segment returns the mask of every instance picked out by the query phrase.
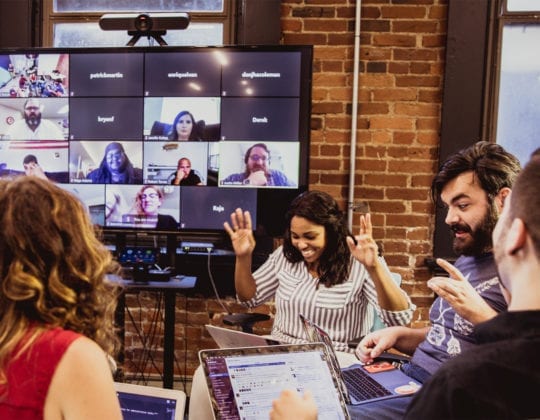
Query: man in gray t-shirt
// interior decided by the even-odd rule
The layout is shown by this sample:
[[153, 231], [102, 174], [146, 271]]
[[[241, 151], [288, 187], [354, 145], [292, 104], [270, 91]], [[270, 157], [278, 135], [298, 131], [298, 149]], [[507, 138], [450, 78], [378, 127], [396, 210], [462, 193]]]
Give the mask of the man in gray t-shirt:
[[[440, 199], [447, 209], [446, 223], [450, 226], [454, 236], [453, 249], [460, 256], [454, 266], [438, 258], [437, 263], [449, 273], [451, 277], [435, 277], [428, 281], [428, 286], [438, 295], [430, 310], [430, 327], [414, 329], [407, 327], [391, 327], [368, 334], [357, 347], [356, 354], [362, 362], [369, 363], [387, 349], [393, 348], [412, 356], [411, 362], [403, 365], [403, 372], [422, 383], [440, 367], [442, 363], [476, 344], [474, 325], [490, 319], [507, 308], [498, 284], [498, 276], [492, 252], [491, 234], [501, 210], [520, 169], [519, 160], [495, 143], [479, 142], [453, 155], [444, 162], [432, 183], [432, 195], [435, 200]], [[405, 397], [348, 407], [352, 418], [394, 419], [403, 417], [411, 398]]]

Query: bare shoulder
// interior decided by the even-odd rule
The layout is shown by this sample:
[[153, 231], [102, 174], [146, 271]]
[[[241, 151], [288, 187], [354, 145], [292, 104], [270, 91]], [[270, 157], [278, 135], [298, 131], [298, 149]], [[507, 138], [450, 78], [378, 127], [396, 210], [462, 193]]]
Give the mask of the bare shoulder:
[[46, 400], [44, 414], [45, 420], [66, 419], [87, 419], [98, 418], [121, 419], [121, 413], [113, 382], [112, 374], [109, 367], [106, 354], [95, 342], [85, 337], [80, 337], [71, 344], [62, 358], [53, 376]]

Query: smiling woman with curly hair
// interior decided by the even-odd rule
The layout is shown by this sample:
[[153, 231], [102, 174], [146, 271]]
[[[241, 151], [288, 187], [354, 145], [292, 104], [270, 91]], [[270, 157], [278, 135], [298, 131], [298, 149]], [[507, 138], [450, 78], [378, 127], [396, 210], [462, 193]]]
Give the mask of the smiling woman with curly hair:
[[106, 281], [106, 274], [118, 271], [110, 253], [98, 239], [85, 209], [75, 197], [48, 181], [31, 177], [22, 177], [13, 181], [0, 182], [0, 303], [0, 418], [88, 419], [93, 418], [121, 419], [121, 415], [107, 356], [113, 354], [116, 344], [113, 324], [116, 292]]

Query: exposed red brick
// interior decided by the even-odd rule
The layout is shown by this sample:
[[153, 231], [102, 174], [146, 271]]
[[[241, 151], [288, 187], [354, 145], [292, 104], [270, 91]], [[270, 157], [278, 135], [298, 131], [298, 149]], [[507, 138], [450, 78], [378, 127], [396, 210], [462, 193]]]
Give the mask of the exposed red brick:
[[[430, 200], [430, 184], [437, 167], [445, 52], [448, 0], [363, 0], [361, 14], [359, 104], [357, 119], [354, 198], [374, 214], [376, 237], [384, 242], [386, 259], [392, 269], [403, 276], [403, 286], [419, 307], [415, 312], [413, 326], [426, 326], [433, 294], [424, 282], [432, 276], [424, 262], [431, 252], [434, 217], [433, 205]], [[345, 210], [348, 193], [354, 56], [355, 1], [349, 0], [281, 0], [283, 44], [306, 44], [314, 46], [309, 188], [327, 190]], [[214, 345], [204, 328], [204, 323], [211, 322], [221, 325], [223, 310], [213, 299], [190, 297], [186, 305], [184, 297], [177, 298], [177, 316], [175, 350], [179, 362], [175, 369], [176, 374], [190, 376], [198, 365], [197, 350]], [[152, 328], [152, 317], [160, 314], [155, 308], [155, 293], [141, 293], [138, 300], [133, 296], [127, 296], [126, 303], [141, 320], [140, 326], [145, 332]], [[143, 351], [135, 327], [126, 325], [126, 371], [135, 372]], [[161, 325], [157, 330], [152, 350], [161, 368], [163, 331]], [[230, 298], [225, 304], [237, 313], [245, 309]], [[257, 333], [269, 333], [271, 321], [256, 326]], [[353, 231], [358, 231], [360, 213], [353, 213]], [[157, 373], [156, 368], [147, 363], [145, 373]], [[265, 305], [256, 311], [273, 311], [273, 305]], [[183, 325], [187, 314], [188, 324]]]

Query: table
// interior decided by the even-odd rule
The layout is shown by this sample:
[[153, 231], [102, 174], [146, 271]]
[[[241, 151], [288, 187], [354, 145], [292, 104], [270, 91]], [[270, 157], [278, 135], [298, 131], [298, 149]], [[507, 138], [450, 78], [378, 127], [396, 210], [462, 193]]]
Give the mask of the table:
[[[167, 282], [137, 282], [123, 279], [118, 276], [109, 276], [109, 279], [114, 283], [123, 287], [124, 292], [119, 297], [116, 315], [116, 321], [121, 330], [121, 341], [123, 346], [125, 318], [125, 294], [134, 291], [155, 291], [162, 292], [164, 296], [164, 324], [163, 367], [163, 387], [173, 389], [174, 377], [174, 359], [175, 319], [176, 295], [179, 292], [184, 292], [195, 287], [197, 278], [193, 276], [176, 276]], [[123, 354], [121, 358], [123, 362]]]

